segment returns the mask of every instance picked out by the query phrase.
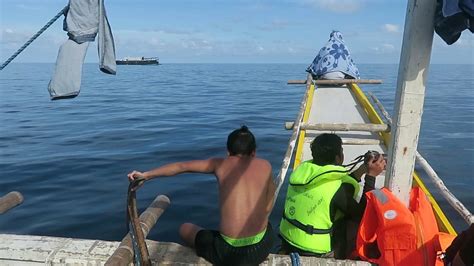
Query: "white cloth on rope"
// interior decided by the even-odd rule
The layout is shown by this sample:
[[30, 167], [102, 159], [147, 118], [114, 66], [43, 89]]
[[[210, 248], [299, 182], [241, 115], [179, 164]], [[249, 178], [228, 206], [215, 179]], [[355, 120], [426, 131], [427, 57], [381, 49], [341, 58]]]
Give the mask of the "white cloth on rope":
[[116, 74], [115, 48], [112, 32], [105, 11], [104, 0], [69, 0], [69, 8], [63, 26], [64, 30], [68, 32], [69, 39], [60, 47], [53, 76], [48, 86], [48, 89], [52, 100], [76, 97], [80, 91], [82, 72], [82, 68], [89, 42], [94, 41], [96, 36], [98, 36], [99, 67], [102, 72], [109, 74]]

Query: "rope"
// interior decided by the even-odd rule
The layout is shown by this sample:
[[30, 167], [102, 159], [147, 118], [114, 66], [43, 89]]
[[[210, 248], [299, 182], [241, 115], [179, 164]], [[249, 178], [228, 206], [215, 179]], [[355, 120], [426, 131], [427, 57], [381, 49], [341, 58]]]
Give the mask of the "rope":
[[0, 70], [1, 70], [9, 64], [15, 58], [28, 46], [38, 37], [48, 28], [62, 15], [66, 13], [69, 7], [70, 6], [66, 6], [57, 14], [44, 26], [35, 34], [9, 58], [0, 66]]
[[301, 264], [300, 257], [298, 253], [294, 252], [292, 253], [290, 253], [291, 262], [292, 264], [290, 265], [295, 266], [300, 266]]

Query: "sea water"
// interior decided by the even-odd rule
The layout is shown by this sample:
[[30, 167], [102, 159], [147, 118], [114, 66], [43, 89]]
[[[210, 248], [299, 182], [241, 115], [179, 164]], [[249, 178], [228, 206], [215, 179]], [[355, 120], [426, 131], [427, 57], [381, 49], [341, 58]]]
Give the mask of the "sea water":
[[[0, 196], [16, 189], [24, 195], [24, 203], [0, 217], [0, 233], [28, 234], [111, 240], [120, 240], [126, 233], [126, 211], [127, 173], [133, 170], [147, 170], [167, 163], [226, 155], [226, 138], [230, 131], [246, 124], [257, 137], [258, 155], [272, 162], [274, 175], [278, 175], [291, 132], [284, 129], [284, 122], [295, 120], [305, 89], [305, 85], [286, 85], [288, 79], [306, 79], [305, 64], [165, 64], [157, 66], [119, 66], [116, 76], [100, 73], [96, 64], [86, 64], [84, 68], [81, 93], [76, 99], [49, 101], [47, 86], [53, 70], [53, 64], [11, 64], [0, 73]], [[474, 88], [473, 65], [431, 65], [429, 74], [418, 150], [431, 164], [450, 190], [473, 212], [474, 208]], [[217, 228], [219, 219], [217, 186], [213, 175], [184, 174], [179, 176], [153, 180], [138, 191], [138, 202], [141, 212], [159, 194], [166, 194], [171, 200], [171, 204], [151, 232], [148, 239], [179, 242], [178, 229], [182, 222], [193, 222], [207, 228]], [[374, 93], [392, 114], [398, 65], [359, 65], [362, 78], [383, 79], [383, 85], [361, 85], [362, 89]], [[281, 217], [287, 183], [282, 188], [270, 219], [276, 228]], [[452, 211], [446, 211], [458, 230], [467, 227], [463, 220]], [[446, 202], [441, 200], [441, 206], [450, 209]]]

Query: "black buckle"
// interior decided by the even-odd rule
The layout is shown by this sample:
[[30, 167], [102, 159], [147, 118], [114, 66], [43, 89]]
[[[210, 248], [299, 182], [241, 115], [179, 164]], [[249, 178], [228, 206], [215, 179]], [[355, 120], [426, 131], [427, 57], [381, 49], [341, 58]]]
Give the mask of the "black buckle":
[[308, 224], [306, 225], [302, 223], [295, 219], [291, 219], [287, 217], [285, 213], [283, 213], [283, 218], [289, 222], [289, 223], [308, 234], [312, 235], [315, 234], [331, 234], [332, 232], [332, 227], [328, 229], [322, 229], [314, 228], [313, 226]]

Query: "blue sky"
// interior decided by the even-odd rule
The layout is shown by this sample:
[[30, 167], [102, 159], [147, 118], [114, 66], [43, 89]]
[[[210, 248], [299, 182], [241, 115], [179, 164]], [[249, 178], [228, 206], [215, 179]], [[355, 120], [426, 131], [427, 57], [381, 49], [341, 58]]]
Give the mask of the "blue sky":
[[[163, 63], [310, 63], [320, 48], [324, 45], [333, 29], [341, 31], [355, 61], [359, 63], [398, 63], [399, 61], [406, 7], [406, 1], [391, 0], [234, 0], [110, 0], [105, 2], [108, 16], [114, 34], [117, 57], [134, 56], [158, 56]], [[1, 6], [1, 58], [2, 62], [7, 58], [62, 8], [67, 4], [67, 0], [0, 0]], [[21, 54], [14, 62], [54, 62], [60, 45], [68, 38], [62, 30], [62, 17]], [[456, 44], [448, 46], [435, 34], [431, 63], [467, 63], [474, 64], [474, 36], [466, 30]], [[97, 62], [96, 44], [91, 44], [86, 61]]]

